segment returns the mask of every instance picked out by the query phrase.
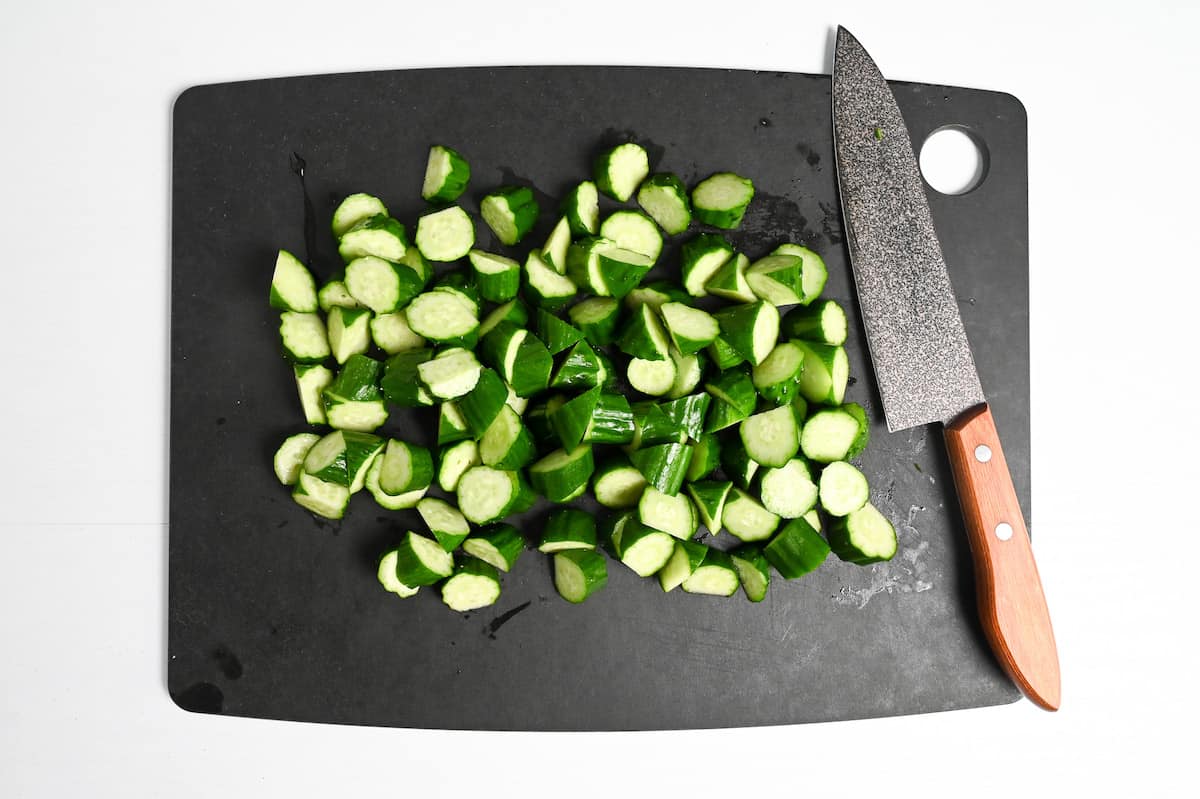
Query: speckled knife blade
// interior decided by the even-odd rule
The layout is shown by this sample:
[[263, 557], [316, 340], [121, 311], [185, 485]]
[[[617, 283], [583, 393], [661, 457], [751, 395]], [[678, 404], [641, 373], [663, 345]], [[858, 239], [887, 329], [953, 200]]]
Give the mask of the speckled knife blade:
[[833, 71], [833, 125], [837, 175], [851, 261], [871, 356], [889, 430], [896, 431], [935, 421], [947, 421], [985, 400], [936, 232], [909, 134], [892, 92], [871, 57], [846, 29], [838, 28]]

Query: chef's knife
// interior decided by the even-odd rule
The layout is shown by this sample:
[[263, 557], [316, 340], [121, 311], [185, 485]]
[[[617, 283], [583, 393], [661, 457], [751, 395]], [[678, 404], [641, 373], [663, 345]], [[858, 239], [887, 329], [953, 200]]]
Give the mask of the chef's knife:
[[836, 166], [850, 257], [871, 355], [889, 430], [895, 431], [933, 422], [943, 423], [946, 443], [975, 566], [979, 612], [984, 632], [1002, 668], [1031, 700], [1043, 708], [1056, 711], [1060, 702], [1060, 676], [1053, 630], [1025, 524], [993, 419], [978, 377], [938, 239], [908, 131], [891, 90], [870, 56], [847, 30], [839, 27], [835, 47], [832, 96]]

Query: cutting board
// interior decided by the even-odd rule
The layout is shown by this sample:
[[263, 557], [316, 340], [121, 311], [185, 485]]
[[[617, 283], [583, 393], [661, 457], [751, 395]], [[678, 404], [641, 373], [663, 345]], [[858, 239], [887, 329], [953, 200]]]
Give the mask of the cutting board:
[[[168, 689], [185, 710], [266, 718], [427, 728], [570, 730], [658, 729], [780, 724], [928, 712], [1000, 704], [1019, 697], [993, 660], [976, 619], [969, 553], [938, 429], [887, 433], [853, 296], [836, 190], [830, 127], [830, 79], [821, 75], [673, 68], [528, 67], [419, 70], [292, 78], [196, 87], [181, 94], [174, 107]], [[849, 399], [865, 405], [872, 419], [872, 443], [862, 460], [876, 503], [897, 525], [900, 550], [892, 562], [863, 568], [835, 560], [800, 581], [775, 580], [763, 603], [670, 593], [612, 561], [608, 587], [579, 607], [557, 597], [546, 557], [529, 551], [506, 577], [498, 605], [460, 616], [444, 607], [434, 589], [402, 602], [375, 584], [374, 559], [406, 529], [423, 530], [414, 512], [385, 512], [364, 492], [354, 498], [343, 522], [322, 521], [295, 505], [272, 473], [270, 456], [284, 436], [304, 429], [288, 363], [280, 357], [276, 313], [266, 304], [275, 251], [282, 246], [309, 260], [320, 279], [340, 266], [327, 221], [340, 197], [359, 190], [378, 194], [398, 218], [410, 224], [424, 208], [419, 195], [428, 146], [445, 143], [468, 155], [475, 173], [464, 205], [473, 212], [486, 189], [514, 182], [532, 184], [546, 207], [589, 172], [590, 157], [602, 146], [629, 139], [646, 146], [654, 170], [675, 172], [691, 185], [714, 171], [731, 170], [754, 178], [758, 194], [733, 242], [753, 259], [785, 240], [805, 243], [823, 254], [831, 273], [826, 294], [844, 303], [851, 315]], [[992, 403], [1026, 519], [1030, 513], [1026, 118], [1012, 95], [898, 82], [893, 87], [915, 143], [946, 124], [964, 125], [986, 143], [989, 167], [982, 185], [966, 195], [929, 197], [985, 391]], [[399, 414], [385, 431], [422, 439], [429, 427]], [[675, 237], [663, 256], [672, 265], [681, 237]], [[480, 246], [495, 246], [482, 224]]]

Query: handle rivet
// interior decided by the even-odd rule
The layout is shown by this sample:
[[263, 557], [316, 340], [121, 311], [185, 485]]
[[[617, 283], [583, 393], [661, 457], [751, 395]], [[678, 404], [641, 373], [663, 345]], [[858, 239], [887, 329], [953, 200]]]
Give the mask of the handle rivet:
[[984, 444], [980, 444], [975, 448], [974, 453], [976, 460], [981, 463], [987, 463], [992, 458], [992, 453], [991, 448]]
[[999, 540], [1004, 541], [1010, 540], [1013, 534], [1013, 529], [1011, 525], [1005, 522], [1000, 522], [995, 529], [995, 534]]

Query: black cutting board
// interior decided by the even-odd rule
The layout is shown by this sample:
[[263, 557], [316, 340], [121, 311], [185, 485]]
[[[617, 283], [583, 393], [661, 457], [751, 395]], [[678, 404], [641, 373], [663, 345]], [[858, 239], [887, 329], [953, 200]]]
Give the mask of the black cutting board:
[[[711, 727], [804, 722], [926, 712], [1006, 703], [1019, 696], [990, 656], [976, 619], [969, 554], [938, 429], [886, 433], [852, 293], [834, 177], [828, 76], [703, 69], [533, 67], [417, 70], [279, 79], [191, 88], [174, 108], [168, 691], [184, 709], [256, 717], [431, 728], [591, 730]], [[646, 146], [655, 170], [673, 171], [689, 183], [726, 169], [754, 178], [758, 194], [733, 242], [753, 258], [788, 239], [821, 251], [831, 271], [827, 293], [852, 311], [850, 399], [870, 410], [874, 439], [862, 461], [877, 505], [897, 523], [901, 549], [892, 563], [863, 568], [834, 560], [799, 582], [775, 581], [763, 603], [670, 593], [612, 561], [608, 587], [580, 607], [557, 597], [546, 557], [528, 551], [508, 576], [498, 605], [460, 616], [443, 606], [434, 588], [403, 602], [376, 585], [373, 560], [407, 528], [422, 529], [414, 512], [386, 513], [363, 491], [340, 523], [319, 520], [295, 505], [271, 472], [271, 454], [285, 435], [304, 429], [288, 364], [279, 356], [276, 313], [266, 304], [275, 251], [282, 246], [310, 260], [320, 279], [340, 265], [327, 223], [339, 198], [355, 190], [376, 193], [409, 225], [424, 208], [419, 196], [427, 148], [446, 143], [468, 155], [475, 173], [464, 205], [475, 211], [480, 193], [503, 183], [530, 183], [547, 203], [587, 174], [597, 148], [629, 138]], [[1023, 510], [1030, 513], [1026, 118], [1021, 104], [1008, 94], [896, 82], [896, 96], [916, 143], [944, 124], [965, 125], [987, 145], [990, 165], [981, 187], [960, 197], [931, 194], [932, 208], [984, 386], [996, 417]], [[400, 415], [387, 431], [424, 439], [429, 432]], [[480, 246], [495, 245], [480, 223]], [[671, 264], [678, 236], [663, 257]]]

